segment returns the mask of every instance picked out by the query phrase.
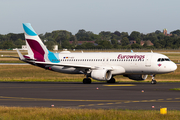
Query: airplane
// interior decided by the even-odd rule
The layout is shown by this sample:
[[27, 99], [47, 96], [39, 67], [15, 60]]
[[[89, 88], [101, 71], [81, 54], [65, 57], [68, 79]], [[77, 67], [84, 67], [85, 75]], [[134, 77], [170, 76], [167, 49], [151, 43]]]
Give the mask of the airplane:
[[91, 84], [91, 78], [100, 81], [107, 81], [107, 83], [115, 83], [115, 79], [114, 76], [118, 75], [122, 75], [130, 79], [138, 81], [146, 79], [148, 75], [152, 75], [152, 79], [151, 83], [156, 85], [155, 74], [161, 74], [173, 72], [177, 69], [177, 65], [173, 62], [166, 56], [162, 54], [150, 52], [150, 53], [146, 52], [142, 52], [138, 53], [132, 51], [130, 52], [115, 52], [105, 53], [107, 52], [100, 53], [96, 52], [86, 53], [85, 52], [79, 53], [72, 53], [69, 51], [63, 51], [59, 53], [54, 53], [48, 50], [42, 41], [32, 27], [30, 23], [23, 23], [24, 33], [27, 47], [28, 51], [28, 55], [22, 55], [19, 50], [17, 50], [19, 57], [19, 59], [30, 64], [50, 70], [63, 73], [72, 74], [83, 74], [87, 77], [83, 79], [83, 84]]

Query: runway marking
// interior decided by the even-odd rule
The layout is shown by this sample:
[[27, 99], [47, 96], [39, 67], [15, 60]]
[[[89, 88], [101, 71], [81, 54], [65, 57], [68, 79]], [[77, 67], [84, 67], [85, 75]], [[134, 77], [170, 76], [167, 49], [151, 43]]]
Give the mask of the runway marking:
[[109, 86], [107, 87], [111, 86], [109, 87], [120, 86], [137, 86], [133, 84], [122, 84], [120, 85], [102, 85], [105, 86]]
[[101, 104], [96, 104], [99, 105], [104, 105], [104, 103], [99, 103]]
[[130, 103], [130, 101], [125, 101], [127, 102], [123, 102], [126, 103]]
[[141, 102], [139, 101], [131, 101], [134, 102]]
[[[59, 101], [74, 102], [102, 102], [100, 103], [94, 104], [82, 105], [78, 105], [78, 107], [96, 106], [110, 105], [121, 104], [135, 103], [140, 102], [138, 103], [143, 102], [175, 102], [179, 103], [180, 101], [171, 101], [174, 99], [179, 100], [180, 98], [173, 98], [159, 99], [155, 100], [157, 99], [147, 100], [134, 101], [124, 100], [82, 100], [66, 99], [54, 99], [38, 98], [30, 98], [18, 97], [14, 97], [0, 96], [0, 101], [57, 101], [61, 102]], [[102, 103], [103, 102], [105, 103]]]
[[[59, 86], [40, 86], [42, 87], [37, 86], [34, 86], [30, 87], [0, 87], [0, 89], [9, 88], [24, 88], [22, 89], [26, 88], [28, 89], [31, 88], [55, 88], [55, 87], [59, 88]], [[73, 88], [71, 87], [77, 88], [81, 87], [82, 88], [86, 87], [85, 88], [88, 86], [61, 86], [61, 88], [65, 87], [64, 88], [70, 87]]]
[[53, 99], [39, 98], [30, 98], [18, 97], [14, 97], [0, 96], [0, 101], [2, 101], [6, 100], [7, 102], [7, 100], [14, 101], [16, 100], [21, 101], [69, 101], [74, 102], [72, 101], [76, 102], [80, 102], [78, 101], [85, 102], [114, 102], [123, 101], [121, 100], [85, 100], [71, 99]]
[[[167, 99], [160, 99], [154, 100], [156, 99], [151, 100], [147, 100], [135, 101], [126, 101], [122, 102], [108, 103], [101, 103], [95, 104], [91, 105], [93, 104], [84, 105], [83, 107], [88, 106], [95, 106], [102, 105], [100, 106], [105, 105], [111, 105], [115, 104], [113, 105], [118, 104], [122, 104], [122, 103], [126, 104], [131, 103], [144, 102], [180, 102], [180, 101], [165, 101], [168, 100], [173, 100], [173, 98], [165, 98]], [[180, 98], [174, 98], [175, 99], [180, 99]], [[81, 107], [80, 105], [79, 107]]]
[[158, 101], [161, 101], [165, 99], [163, 99], [158, 99]]
[[172, 98], [168, 98], [165, 100], [172, 100]]
[[155, 101], [158, 102], [180, 102], [180, 101]]
[[121, 102], [117, 102], [114, 104], [121, 104]]
[[174, 98], [176, 99], [180, 99], [180, 98]]
[[86, 105], [84, 105], [79, 105], [79, 107], [82, 107]]
[[90, 104], [87, 106], [94, 106], [94, 104]]
[[108, 105], [113, 104], [115, 103], [107, 103]]

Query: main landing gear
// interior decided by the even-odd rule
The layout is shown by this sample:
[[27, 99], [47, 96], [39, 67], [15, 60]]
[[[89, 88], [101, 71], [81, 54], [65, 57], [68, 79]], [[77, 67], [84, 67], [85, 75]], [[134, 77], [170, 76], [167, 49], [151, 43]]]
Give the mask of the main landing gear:
[[112, 77], [111, 79], [106, 82], [108, 83], [115, 83], [115, 79]]
[[[84, 78], [83, 80], [83, 84], [91, 84], [91, 79], [89, 78]], [[111, 79], [106, 82], [108, 83], [115, 83], [115, 79], [112, 77]]]
[[155, 79], [155, 75], [152, 75], [152, 79], [151, 84], [156, 84], [157, 83]]
[[83, 84], [91, 84], [91, 79], [89, 78], [84, 78], [83, 80]]

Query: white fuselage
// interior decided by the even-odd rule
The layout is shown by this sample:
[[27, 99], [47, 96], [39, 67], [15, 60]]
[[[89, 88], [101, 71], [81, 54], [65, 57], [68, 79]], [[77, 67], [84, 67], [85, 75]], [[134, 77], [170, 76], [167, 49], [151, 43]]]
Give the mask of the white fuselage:
[[[104, 69], [112, 69], [112, 73], [113, 75], [124, 74], [159, 74], [172, 72], [176, 70], [177, 68], [176, 64], [174, 62], [170, 61], [168, 57], [164, 55], [156, 53], [148, 53], [140, 52], [142, 53], [119, 52], [115, 52], [111, 53], [66, 53], [58, 53], [59, 59], [55, 59], [52, 61], [58, 61], [62, 64], [70, 64], [81, 65], [90, 66], [95, 69], [99, 68]], [[162, 61], [160, 60], [157, 59], [162, 59]]]

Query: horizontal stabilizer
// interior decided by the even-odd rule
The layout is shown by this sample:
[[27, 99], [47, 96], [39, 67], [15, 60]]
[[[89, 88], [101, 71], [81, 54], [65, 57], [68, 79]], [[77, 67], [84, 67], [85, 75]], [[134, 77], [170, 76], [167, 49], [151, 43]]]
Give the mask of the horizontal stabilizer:
[[20, 61], [21, 60], [25, 60], [25, 59], [18, 49], [16, 49], [19, 56]]

